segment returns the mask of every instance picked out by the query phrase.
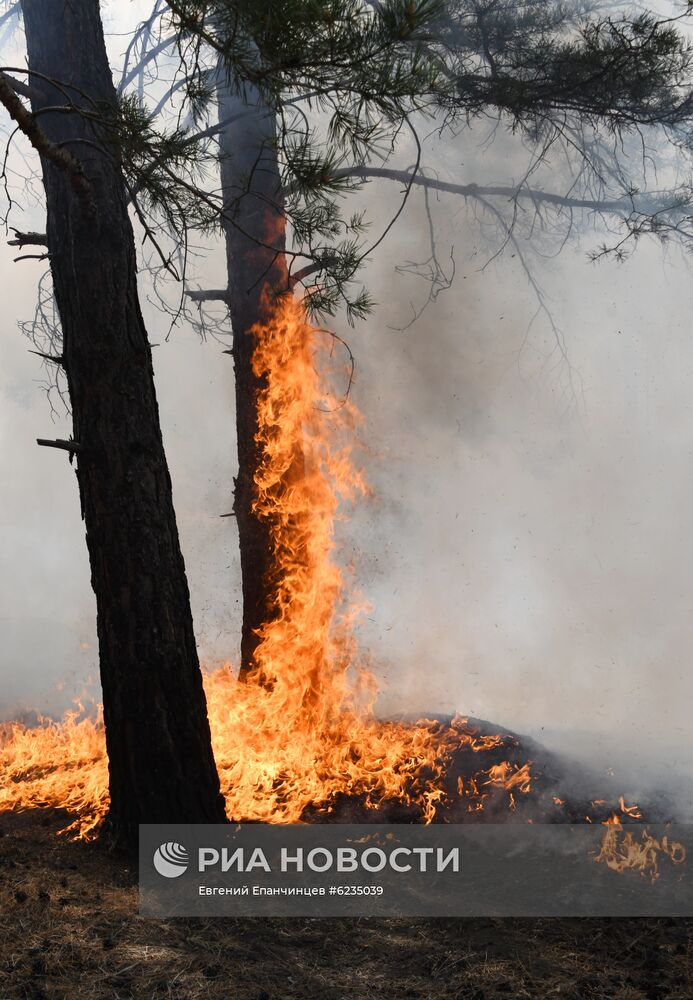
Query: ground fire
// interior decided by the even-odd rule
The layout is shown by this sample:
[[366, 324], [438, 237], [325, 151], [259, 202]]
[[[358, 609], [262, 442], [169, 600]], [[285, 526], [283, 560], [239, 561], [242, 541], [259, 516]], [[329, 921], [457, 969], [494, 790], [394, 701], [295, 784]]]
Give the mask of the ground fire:
[[[355, 821], [455, 822], [487, 819], [538, 822], [600, 822], [608, 825], [599, 859], [617, 871], [630, 867], [656, 871], [659, 858], [683, 861], [681, 845], [619, 837], [620, 825], [640, 818], [640, 810], [621, 801], [614, 809], [607, 800], [569, 801], [546, 763], [532, 759], [531, 747], [510, 734], [490, 731], [463, 718], [406, 722], [377, 720], [373, 708], [378, 689], [354, 638], [354, 625], [363, 608], [335, 557], [334, 527], [343, 507], [368, 489], [352, 459], [353, 433], [359, 418], [351, 399], [336, 400], [320, 376], [321, 361], [334, 351], [334, 338], [308, 324], [300, 303], [286, 295], [270, 309], [271, 319], [256, 332], [255, 372], [265, 386], [258, 401], [262, 462], [257, 478], [256, 512], [270, 525], [276, 614], [262, 629], [255, 657], [256, 669], [240, 682], [228, 665], [207, 673], [205, 683], [214, 752], [229, 819], [281, 823], [349, 819]], [[10, 722], [0, 729], [0, 810], [59, 808], [70, 816], [65, 832], [82, 839], [94, 838], [108, 811], [108, 770], [102, 721], [79, 707], [58, 723], [46, 720], [33, 728]]]

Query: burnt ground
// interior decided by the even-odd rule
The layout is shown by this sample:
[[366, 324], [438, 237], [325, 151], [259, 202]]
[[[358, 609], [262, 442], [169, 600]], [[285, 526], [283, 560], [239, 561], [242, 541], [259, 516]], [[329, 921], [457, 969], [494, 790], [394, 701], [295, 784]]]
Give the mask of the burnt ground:
[[327, 920], [286, 919], [154, 920], [137, 916], [136, 870], [131, 863], [92, 846], [69, 842], [56, 836], [62, 820], [57, 815], [33, 814], [0, 816], [0, 1000], [74, 1000], [78, 998], [175, 998], [179, 1000], [367, 1000], [371, 998], [434, 1000], [506, 1000], [510, 998], [573, 1000], [690, 1000], [693, 996], [693, 920], [656, 919], [604, 920], [589, 919]]

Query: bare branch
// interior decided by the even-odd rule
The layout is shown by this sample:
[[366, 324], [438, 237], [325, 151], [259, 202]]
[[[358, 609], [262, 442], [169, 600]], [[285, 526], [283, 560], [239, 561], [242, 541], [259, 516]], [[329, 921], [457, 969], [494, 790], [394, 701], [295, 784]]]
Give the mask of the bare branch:
[[45, 360], [62, 366], [64, 364], [64, 360], [62, 355], [51, 355], [43, 352], [30, 349], [28, 352], [40, 357]]
[[16, 93], [30, 100], [40, 98], [44, 96], [40, 90], [26, 83], [25, 83], [6, 73], [5, 76], [13, 89]]
[[38, 124], [35, 117], [24, 105], [17, 95], [6, 75], [0, 71], [0, 100], [10, 116], [40, 155], [51, 162], [66, 175], [77, 192], [84, 198], [90, 209], [95, 210], [90, 184], [84, 174], [81, 164], [71, 153], [50, 141]]
[[185, 295], [193, 301], [197, 302], [218, 301], [228, 302], [229, 298], [229, 289], [213, 289], [211, 290], [186, 290]]
[[121, 92], [127, 86], [139, 75], [146, 65], [155, 59], [161, 53], [175, 44], [177, 40], [177, 35], [172, 35], [163, 39], [147, 52], [139, 62], [123, 76], [118, 88]]
[[51, 439], [36, 439], [38, 446], [53, 448], [67, 451], [71, 453], [76, 453], [84, 450], [82, 445], [78, 442], [73, 440]]
[[13, 262], [16, 263], [21, 262], [27, 260], [37, 260], [41, 261], [49, 258], [50, 254], [46, 252], [42, 254], [24, 254], [13, 258]]
[[11, 227], [15, 235], [15, 238], [6, 242], [8, 246], [23, 248], [26, 246], [47, 246], [47, 235], [44, 233], [29, 232], [25, 233], [18, 230], [14, 227]]
[[307, 277], [323, 269], [324, 264], [322, 263], [314, 263], [307, 265], [290, 275], [289, 281], [290, 288], [294, 288], [296, 284], [303, 281]]
[[19, 17], [20, 11], [20, 2], [17, 0], [17, 2], [11, 4], [10, 8], [5, 13], [0, 16], [0, 27], [1, 27], [15, 16]]
[[522, 199], [551, 204], [561, 207], [580, 208], [588, 210], [608, 212], [631, 212], [633, 203], [625, 198], [606, 200], [570, 197], [523, 186], [515, 187], [508, 185], [480, 185], [476, 183], [463, 184], [444, 181], [421, 173], [390, 168], [366, 166], [356, 166], [341, 169], [335, 172], [335, 179], [344, 178], [351, 178], [367, 180], [378, 178], [387, 179], [407, 185], [413, 185], [472, 198], [503, 197], [510, 199]]

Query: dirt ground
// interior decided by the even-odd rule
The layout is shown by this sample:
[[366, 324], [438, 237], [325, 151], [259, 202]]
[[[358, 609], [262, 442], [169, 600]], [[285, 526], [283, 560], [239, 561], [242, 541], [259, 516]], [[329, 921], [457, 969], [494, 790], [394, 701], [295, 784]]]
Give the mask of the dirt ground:
[[588, 1000], [691, 1000], [693, 996], [693, 920], [374, 920], [243, 919], [159, 921], [138, 917], [135, 866], [91, 846], [68, 842], [56, 836], [60, 824], [57, 816], [0, 816], [0, 1000], [73, 1000], [77, 998], [219, 1000], [363, 1000], [370, 998], [437, 1000], [506, 1000], [513, 998]]

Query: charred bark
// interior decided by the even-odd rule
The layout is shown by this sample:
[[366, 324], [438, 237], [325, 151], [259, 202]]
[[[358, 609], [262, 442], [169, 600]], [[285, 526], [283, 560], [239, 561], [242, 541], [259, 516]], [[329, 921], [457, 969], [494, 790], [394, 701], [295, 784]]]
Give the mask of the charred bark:
[[[52, 157], [41, 156], [47, 207], [47, 242], [63, 337], [63, 360], [70, 396], [78, 482], [97, 607], [99, 648], [111, 800], [107, 834], [115, 843], [131, 845], [141, 822], [218, 822], [224, 817], [193, 630], [187, 581], [177, 530], [170, 478], [163, 449], [150, 349], [137, 295], [135, 248], [124, 183], [116, 153], [101, 130], [78, 113], [41, 112], [43, 108], [66, 104], [65, 89], [76, 106], [87, 106], [87, 98], [113, 106], [116, 98], [105, 48], [98, 0], [22, 0], [30, 71], [41, 74], [41, 96], [31, 104], [44, 134], [57, 148], [67, 148], [80, 165], [89, 196]], [[46, 81], [60, 80], [62, 91]]]
[[[238, 464], [238, 474], [235, 480], [234, 507], [239, 536], [243, 599], [241, 650], [241, 677], [255, 668], [254, 655], [259, 642], [258, 631], [275, 614], [271, 539], [268, 525], [253, 508], [256, 495], [255, 474], [262, 457], [256, 441], [258, 427], [257, 398], [262, 384], [253, 371], [252, 360], [257, 341], [253, 327], [265, 320], [274, 295], [282, 295], [289, 287], [285, 250], [285, 226], [281, 182], [277, 159], [275, 118], [250, 86], [242, 99], [231, 93], [221, 71], [218, 91], [220, 123], [225, 123], [220, 133], [220, 173], [226, 218], [224, 224], [228, 274], [228, 301], [233, 333]], [[247, 114], [254, 107], [257, 114]]]

